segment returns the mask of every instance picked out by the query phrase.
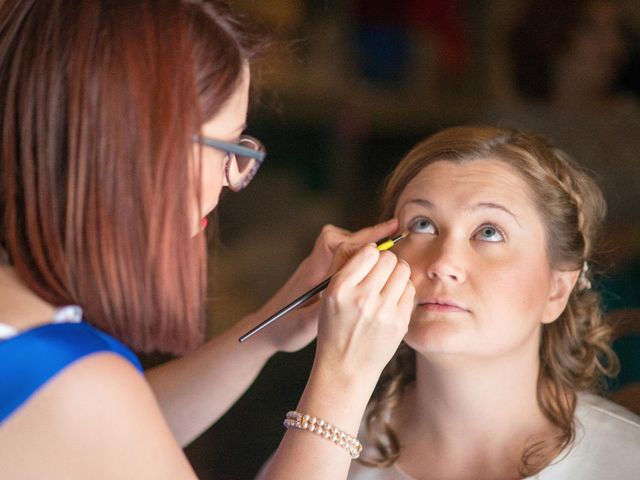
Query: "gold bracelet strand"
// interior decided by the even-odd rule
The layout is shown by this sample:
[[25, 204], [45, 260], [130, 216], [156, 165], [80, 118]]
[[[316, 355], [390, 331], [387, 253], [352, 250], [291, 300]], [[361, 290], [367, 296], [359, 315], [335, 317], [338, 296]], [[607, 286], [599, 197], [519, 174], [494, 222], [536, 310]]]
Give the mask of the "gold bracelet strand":
[[301, 413], [296, 411], [289, 411], [283, 423], [286, 428], [296, 428], [309, 431], [317, 434], [328, 440], [332, 441], [337, 445], [347, 450], [353, 460], [359, 457], [363, 447], [360, 441], [356, 438], [346, 433], [327, 422], [310, 415]]

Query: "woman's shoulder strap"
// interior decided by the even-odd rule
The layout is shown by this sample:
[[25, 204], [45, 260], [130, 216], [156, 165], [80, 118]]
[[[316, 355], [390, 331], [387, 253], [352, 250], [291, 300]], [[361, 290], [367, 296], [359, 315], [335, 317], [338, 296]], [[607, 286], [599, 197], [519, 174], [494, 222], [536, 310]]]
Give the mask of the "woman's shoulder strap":
[[142, 373], [142, 366], [131, 350], [114, 338], [94, 328], [85, 322], [80, 323], [69, 323], [49, 324], [29, 330], [10, 339], [0, 342], [0, 420], [0, 424], [29, 398], [35, 392], [49, 380], [75, 361], [94, 353], [105, 352], [112, 352], [125, 358]]

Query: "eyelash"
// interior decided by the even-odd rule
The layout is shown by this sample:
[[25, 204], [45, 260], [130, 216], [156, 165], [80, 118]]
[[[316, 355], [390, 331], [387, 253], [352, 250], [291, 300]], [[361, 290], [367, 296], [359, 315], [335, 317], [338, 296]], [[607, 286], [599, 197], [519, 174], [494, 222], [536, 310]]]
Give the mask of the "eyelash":
[[[494, 229], [501, 237], [501, 239], [496, 241], [488, 241], [488, 243], [500, 243], [506, 241], [506, 236], [503, 231], [499, 226], [494, 223], [489, 221], [486, 221], [481, 223], [480, 227], [474, 231], [473, 236], [474, 238], [484, 227], [490, 227]], [[433, 229], [437, 231], [434, 223], [428, 217], [414, 217], [408, 224], [408, 228], [411, 232], [416, 233], [424, 233], [422, 232], [415, 232], [415, 226], [420, 222], [425, 221], [429, 222]]]

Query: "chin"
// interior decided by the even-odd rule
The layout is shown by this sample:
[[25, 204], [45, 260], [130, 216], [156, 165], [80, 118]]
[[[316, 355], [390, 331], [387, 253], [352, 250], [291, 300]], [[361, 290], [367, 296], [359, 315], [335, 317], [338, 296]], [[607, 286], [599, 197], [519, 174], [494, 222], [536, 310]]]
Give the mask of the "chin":
[[410, 347], [420, 353], [459, 353], [463, 351], [466, 343], [463, 338], [463, 333], [459, 324], [446, 320], [436, 320], [425, 322], [418, 322], [412, 321], [404, 340]]

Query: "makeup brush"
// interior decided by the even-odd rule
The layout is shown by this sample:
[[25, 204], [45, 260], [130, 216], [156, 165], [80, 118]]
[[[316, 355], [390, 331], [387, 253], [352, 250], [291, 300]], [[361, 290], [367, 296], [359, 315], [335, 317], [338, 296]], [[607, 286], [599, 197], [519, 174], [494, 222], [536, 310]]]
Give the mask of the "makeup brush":
[[[298, 307], [320, 292], [327, 288], [333, 276], [331, 276], [322, 282], [314, 287], [274, 314], [244, 334], [239, 338], [239, 342], [243, 342], [284, 315]], [[380, 251], [388, 250], [393, 247], [396, 243], [404, 238], [409, 234], [406, 231], [389, 239], [378, 242], [376, 248]]]

